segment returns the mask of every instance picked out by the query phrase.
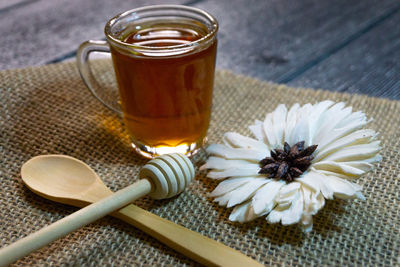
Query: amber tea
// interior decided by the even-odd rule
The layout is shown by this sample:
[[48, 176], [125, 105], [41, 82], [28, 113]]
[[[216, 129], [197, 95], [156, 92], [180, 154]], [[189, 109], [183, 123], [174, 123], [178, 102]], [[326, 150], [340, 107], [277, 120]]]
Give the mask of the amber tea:
[[[154, 56], [127, 54], [112, 47], [113, 62], [120, 93], [125, 124], [134, 139], [134, 142], [144, 146], [160, 148], [164, 147], [193, 146], [204, 139], [209, 125], [212, 100], [212, 93], [217, 42], [215, 41], [199, 51], [192, 51], [177, 55], [164, 53], [160, 56]], [[198, 25], [194, 25], [186, 21], [170, 23], [166, 22], [154, 24], [135, 26], [134, 30], [124, 33], [122, 41], [129, 44], [151, 47], [163, 47], [180, 45], [199, 40], [207, 34], [207, 29]]]

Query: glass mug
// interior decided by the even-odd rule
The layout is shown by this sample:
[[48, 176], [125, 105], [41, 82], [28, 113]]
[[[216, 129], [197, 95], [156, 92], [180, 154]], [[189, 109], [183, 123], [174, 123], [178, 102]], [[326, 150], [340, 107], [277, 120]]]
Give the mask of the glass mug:
[[[108, 21], [105, 27], [105, 33], [107, 41], [85, 41], [78, 49], [77, 58], [79, 71], [83, 80], [92, 93], [106, 106], [123, 116], [125, 125], [130, 135], [134, 149], [140, 154], [147, 157], [152, 157], [162, 154], [176, 152], [192, 155], [204, 144], [210, 120], [216, 56], [218, 23], [214, 17], [202, 10], [195, 8], [177, 5], [157, 5], [134, 9], [120, 14]], [[120, 99], [107, 99], [106, 88], [101, 88], [92, 73], [89, 63], [89, 53], [96, 52], [111, 52], [114, 70], [116, 77]]]

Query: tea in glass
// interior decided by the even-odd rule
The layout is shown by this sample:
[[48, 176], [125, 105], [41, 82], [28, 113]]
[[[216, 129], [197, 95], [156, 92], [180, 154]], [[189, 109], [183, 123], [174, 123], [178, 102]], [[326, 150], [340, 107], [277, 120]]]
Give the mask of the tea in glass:
[[[186, 152], [201, 146], [205, 138], [210, 121], [217, 41], [215, 40], [204, 48], [176, 55], [174, 51], [166, 51], [161, 55], [136, 55], [127, 53], [111, 47], [112, 56], [121, 99], [123, 113], [126, 126], [133, 138], [134, 145], [140, 149], [159, 154], [158, 151], [167, 151], [173, 148]], [[199, 40], [207, 35], [207, 29], [203, 24], [196, 25], [193, 21], [183, 20], [171, 22], [161, 22], [138, 25], [121, 36], [121, 41], [125, 43], [147, 47], [167, 47], [187, 44]]]
[[[151, 157], [166, 153], [179, 152], [191, 155], [204, 143], [211, 116], [212, 94], [216, 59], [218, 22], [209, 14], [199, 9], [177, 5], [158, 5], [140, 8], [125, 12], [111, 19], [105, 26], [105, 34], [108, 41], [87, 41], [80, 46], [77, 56], [79, 70], [84, 81], [93, 94], [104, 104], [124, 117], [125, 124], [131, 136], [132, 144], [136, 151], [145, 156]], [[110, 101], [108, 96], [97, 82], [91, 71], [88, 62], [89, 54], [94, 51], [111, 51], [120, 98], [120, 103], [114, 100]]]

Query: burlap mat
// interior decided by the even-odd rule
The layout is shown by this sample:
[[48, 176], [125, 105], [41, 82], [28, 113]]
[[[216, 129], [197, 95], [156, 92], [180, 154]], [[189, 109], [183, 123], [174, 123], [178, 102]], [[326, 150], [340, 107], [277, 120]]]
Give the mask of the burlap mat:
[[[247, 224], [232, 223], [228, 219], [230, 210], [217, 206], [206, 196], [216, 186], [215, 182], [205, 178], [205, 173], [199, 173], [193, 185], [173, 200], [155, 201], [147, 198], [137, 201], [138, 205], [154, 213], [234, 248], [267, 265], [310, 265], [352, 266], [399, 265], [399, 200], [400, 102], [362, 96], [292, 88], [268, 83], [218, 70], [216, 77], [213, 117], [208, 136], [210, 142], [220, 142], [224, 131], [235, 131], [249, 135], [247, 127], [255, 119], [262, 119], [280, 103], [291, 105], [297, 102], [302, 104], [327, 99], [344, 102], [374, 118], [369, 127], [380, 132], [383, 160], [374, 171], [358, 180], [367, 199], [365, 202], [332, 200], [314, 218], [314, 231], [305, 235], [298, 226], [269, 225], [263, 218]], [[0, 72], [0, 181], [2, 189], [0, 193], [0, 247], [5, 246], [77, 210], [78, 209], [46, 200], [27, 190], [20, 179], [20, 166], [34, 155], [53, 153], [67, 154], [85, 161], [93, 168], [111, 189], [118, 190], [134, 182], [139, 169], [146, 161], [133, 153], [129, 145], [129, 140], [118, 117], [93, 98], [80, 79], [74, 62], [62, 64]], [[132, 265], [156, 266], [163, 265], [191, 265], [195, 263], [133, 227], [112, 217], [106, 217], [75, 232], [18, 261], [17, 265], [117, 266]], [[113, 84], [112, 72], [108, 63], [99, 63], [97, 66], [104, 83]]]

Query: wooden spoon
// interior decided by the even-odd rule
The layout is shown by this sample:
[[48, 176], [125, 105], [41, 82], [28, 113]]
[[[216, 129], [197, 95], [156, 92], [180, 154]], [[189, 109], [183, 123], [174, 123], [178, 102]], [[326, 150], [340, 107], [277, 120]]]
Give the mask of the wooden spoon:
[[193, 165], [186, 156], [179, 154], [171, 154], [162, 156], [152, 160], [142, 168], [139, 174], [140, 180], [134, 184], [114, 193], [104, 184], [93, 170], [83, 162], [68, 156], [58, 155], [47, 155], [34, 157], [23, 165], [21, 171], [22, 179], [29, 189], [41, 196], [54, 201], [79, 207], [86, 207], [37, 232], [19, 240], [7, 247], [0, 249], [0, 267], [11, 263], [37, 249], [69, 233], [114, 211], [120, 209], [112, 215], [129, 223], [183, 254], [203, 264], [213, 266], [259, 266], [259, 263], [239, 252], [216, 241], [159, 217], [132, 204], [128, 205], [136, 199], [147, 194], [156, 199], [168, 198], [180, 193], [191, 181], [195, 175]]

